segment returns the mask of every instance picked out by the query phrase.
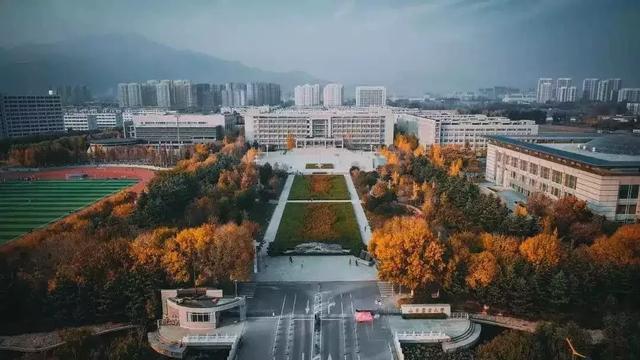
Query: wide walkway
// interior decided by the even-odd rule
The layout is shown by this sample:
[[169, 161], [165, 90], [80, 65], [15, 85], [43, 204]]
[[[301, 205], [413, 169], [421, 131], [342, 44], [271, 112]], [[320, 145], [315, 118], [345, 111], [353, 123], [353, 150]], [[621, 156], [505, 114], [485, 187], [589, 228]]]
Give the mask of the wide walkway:
[[343, 174], [348, 187], [354, 211], [358, 224], [361, 236], [364, 244], [368, 246], [370, 240], [372, 235], [370, 226], [363, 208], [362, 203], [358, 195], [357, 191], [350, 175], [348, 174]]
[[375, 267], [371, 267], [360, 261], [356, 267], [356, 257], [340, 255], [320, 255], [316, 256], [292, 256], [292, 262], [291, 263], [288, 256], [263, 257], [260, 263], [260, 267], [259, 272], [255, 274], [255, 281], [262, 282], [278, 282], [282, 281], [287, 282], [309, 282], [344, 281], [371, 281], [377, 279], [377, 272]]
[[278, 203], [274, 211], [271, 219], [267, 228], [265, 232], [264, 239], [264, 243], [262, 247], [260, 252], [260, 256], [267, 256], [267, 250], [270, 243], [274, 241], [276, 236], [279, 225], [284, 212], [287, 201], [293, 182], [295, 175], [290, 174], [285, 182], [284, 186], [279, 198]]

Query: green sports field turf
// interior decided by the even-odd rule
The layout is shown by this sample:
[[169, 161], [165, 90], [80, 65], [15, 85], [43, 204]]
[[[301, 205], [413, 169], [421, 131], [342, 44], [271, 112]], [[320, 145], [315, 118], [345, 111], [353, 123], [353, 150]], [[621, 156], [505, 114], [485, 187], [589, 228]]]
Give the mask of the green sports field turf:
[[18, 237], [32, 230], [46, 225], [91, 204], [104, 197], [136, 183], [138, 180], [42, 180], [40, 181], [8, 181], [0, 184], [0, 244]]

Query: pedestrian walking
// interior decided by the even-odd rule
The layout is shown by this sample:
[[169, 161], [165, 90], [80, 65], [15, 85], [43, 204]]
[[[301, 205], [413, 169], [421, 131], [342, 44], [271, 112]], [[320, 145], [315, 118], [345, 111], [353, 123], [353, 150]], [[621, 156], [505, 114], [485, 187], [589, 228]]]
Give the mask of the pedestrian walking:
[[301, 263], [301, 270], [303, 267], [303, 263]]
[[289, 256], [289, 259], [290, 263], [293, 263], [293, 260], [291, 256]]
[[349, 266], [353, 265], [352, 264], [352, 262], [350, 258], [349, 259]]

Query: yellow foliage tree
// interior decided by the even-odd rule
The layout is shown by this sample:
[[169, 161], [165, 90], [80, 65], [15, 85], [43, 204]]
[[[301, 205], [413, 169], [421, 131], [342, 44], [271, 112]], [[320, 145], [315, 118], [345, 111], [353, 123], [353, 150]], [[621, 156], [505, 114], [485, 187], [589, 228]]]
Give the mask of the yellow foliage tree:
[[412, 154], [413, 150], [412, 148], [412, 144], [409, 140], [408, 137], [402, 134], [398, 134], [395, 138], [394, 144], [397, 149], [401, 152], [405, 154]]
[[169, 239], [175, 236], [177, 230], [165, 227], [161, 227], [149, 232], [142, 233], [133, 240], [130, 245], [131, 253], [135, 261], [135, 266], [146, 267], [152, 269], [157, 269], [161, 267], [165, 242]]
[[466, 283], [472, 288], [475, 289], [489, 285], [493, 280], [498, 272], [499, 266], [496, 258], [490, 251], [483, 251], [483, 252], [471, 255], [468, 266], [468, 274], [465, 279]]
[[181, 231], [174, 237], [166, 241], [162, 262], [166, 271], [176, 282], [191, 283], [197, 286], [212, 283], [216, 284], [224, 281], [239, 280], [248, 280], [251, 273], [251, 265], [255, 254], [254, 239], [257, 227], [254, 223], [244, 222], [240, 225], [230, 223], [216, 227], [210, 224], [206, 224], [195, 228], [188, 228]]
[[421, 145], [418, 145], [414, 151], [414, 156], [417, 157], [424, 156], [426, 153], [425, 147]]
[[563, 250], [562, 245], [556, 233], [550, 234], [546, 233], [542, 233], [535, 236], [527, 238], [519, 247], [520, 252], [527, 261], [538, 267], [552, 267], [558, 264], [563, 256]]
[[433, 144], [430, 149], [429, 158], [433, 165], [437, 167], [443, 167], [444, 165], [444, 158], [442, 154], [442, 149], [440, 145], [438, 144]]
[[399, 160], [397, 154], [385, 147], [383, 147], [379, 152], [386, 160], [388, 165], [394, 165], [398, 164]]
[[455, 159], [451, 164], [448, 172], [449, 176], [459, 176], [460, 173], [463, 165], [463, 163], [462, 159]]
[[292, 133], [288, 133], [287, 135], [286, 142], [287, 149], [290, 150], [294, 149], [296, 145], [296, 143], [294, 135]]
[[604, 236], [595, 241], [589, 248], [589, 253], [596, 262], [602, 264], [612, 264], [618, 266], [636, 266], [640, 265], [640, 224], [629, 224], [621, 227], [612, 235], [609, 238]]
[[370, 252], [380, 261], [378, 274], [381, 279], [401, 284], [413, 290], [435, 283], [441, 283], [444, 277], [446, 265], [444, 257], [445, 248], [436, 238], [423, 219], [414, 217], [395, 217], [385, 223], [382, 228], [374, 231], [369, 247]]

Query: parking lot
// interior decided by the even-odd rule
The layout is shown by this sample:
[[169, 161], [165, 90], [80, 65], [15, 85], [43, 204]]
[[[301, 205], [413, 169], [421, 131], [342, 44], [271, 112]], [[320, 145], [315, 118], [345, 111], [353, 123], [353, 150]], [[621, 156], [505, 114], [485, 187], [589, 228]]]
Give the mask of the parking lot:
[[[353, 359], [372, 360], [393, 359], [389, 346], [392, 339], [386, 317], [376, 319], [371, 323], [356, 323], [354, 319], [355, 310], [377, 309], [376, 301], [381, 295], [376, 281], [363, 281], [361, 282], [252, 283], [240, 285], [239, 293], [248, 297], [248, 324], [239, 353], [239, 359]], [[316, 326], [314, 318], [314, 313], [318, 313], [319, 320]]]

